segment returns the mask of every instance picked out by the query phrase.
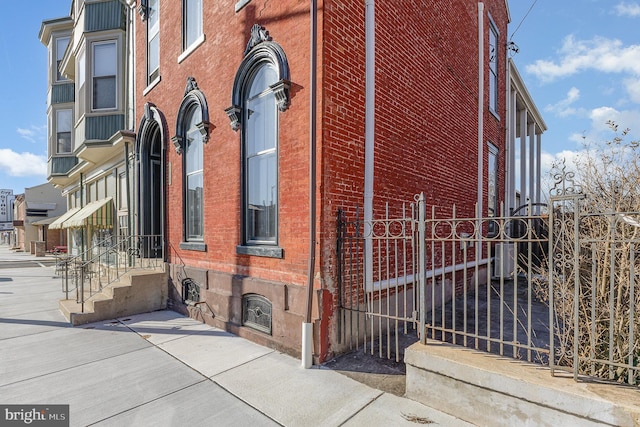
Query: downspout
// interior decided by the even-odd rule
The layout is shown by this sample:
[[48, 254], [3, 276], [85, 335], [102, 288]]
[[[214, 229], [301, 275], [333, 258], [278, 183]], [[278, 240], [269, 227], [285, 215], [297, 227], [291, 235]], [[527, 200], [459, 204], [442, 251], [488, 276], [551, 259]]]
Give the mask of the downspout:
[[307, 295], [306, 308], [306, 318], [302, 326], [302, 367], [306, 369], [310, 368], [313, 363], [313, 336], [312, 311], [314, 284], [314, 277], [316, 242], [316, 95], [317, 87], [316, 83], [317, 73], [316, 69], [317, 55], [317, 0], [311, 0], [310, 21], [311, 38], [310, 55], [310, 137], [309, 168], [310, 172], [309, 185], [309, 249]]
[[[484, 91], [484, 4], [481, 2], [478, 3], [478, 168], [477, 207], [477, 219], [482, 218], [483, 210], [483, 191], [484, 187], [483, 176], [483, 171], [484, 167], [483, 162], [484, 151], [483, 134]], [[480, 250], [476, 250], [476, 262], [480, 257]], [[481, 248], [481, 243], [480, 239], [481, 235], [479, 231], [478, 238], [478, 244]]]
[[365, 88], [365, 143], [364, 188], [364, 222], [365, 244], [365, 292], [373, 290], [373, 249], [371, 236], [372, 232], [374, 181], [374, 169], [375, 107], [375, 0], [365, 0], [365, 75], [366, 79]]

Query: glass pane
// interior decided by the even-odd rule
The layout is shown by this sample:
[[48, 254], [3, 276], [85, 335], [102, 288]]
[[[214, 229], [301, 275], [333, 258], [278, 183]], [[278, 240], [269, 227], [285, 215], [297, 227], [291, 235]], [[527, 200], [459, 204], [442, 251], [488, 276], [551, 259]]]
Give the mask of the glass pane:
[[77, 62], [77, 77], [78, 75], [77, 82], [78, 86], [81, 87], [85, 82], [85, 58], [84, 51], [82, 51], [79, 55]]
[[202, 0], [186, 0], [185, 44], [185, 48], [189, 47], [192, 44], [202, 35]]
[[275, 149], [276, 145], [276, 128], [277, 112], [273, 92], [266, 95], [247, 101], [246, 109], [246, 155], [251, 156], [269, 149]]
[[154, 37], [149, 40], [149, 50], [148, 55], [149, 71], [149, 75], [152, 75], [154, 71], [159, 68], [159, 36], [157, 33]]
[[253, 78], [248, 94], [248, 97], [251, 98], [265, 91], [271, 85], [277, 82], [278, 78], [276, 70], [272, 66], [268, 65], [262, 65], [259, 69]]
[[109, 76], [105, 77], [98, 77], [94, 78], [93, 93], [93, 109], [116, 108], [116, 80], [115, 76]]
[[126, 173], [121, 173], [118, 178], [118, 187], [119, 201], [119, 205], [120, 209], [126, 209], [128, 205], [127, 192], [126, 177]]
[[277, 198], [278, 194], [277, 183], [277, 158], [275, 152], [253, 157], [247, 160], [247, 210], [246, 214], [247, 218], [247, 236], [249, 240], [275, 240], [276, 236], [277, 206]]
[[71, 132], [57, 132], [57, 153], [71, 153]]
[[203, 177], [202, 172], [187, 176], [187, 195], [186, 214], [187, 238], [201, 238], [203, 234]]
[[185, 169], [187, 174], [189, 174], [203, 169], [203, 150], [202, 135], [198, 130], [188, 132], [185, 154]]
[[59, 70], [62, 59], [69, 42], [69, 37], [61, 37], [56, 40], [56, 80], [58, 81], [67, 80], [60, 72]]
[[94, 45], [94, 59], [93, 76], [107, 76], [116, 75], [117, 67], [116, 43], [105, 43], [103, 44], [98, 44]]
[[147, 9], [148, 7], [148, 25], [150, 29], [158, 23], [158, 0], [148, 0]]
[[57, 112], [57, 132], [70, 132], [72, 128], [72, 110], [61, 110]]
[[69, 42], [69, 37], [61, 37], [56, 40], [56, 58], [58, 61], [62, 59]]

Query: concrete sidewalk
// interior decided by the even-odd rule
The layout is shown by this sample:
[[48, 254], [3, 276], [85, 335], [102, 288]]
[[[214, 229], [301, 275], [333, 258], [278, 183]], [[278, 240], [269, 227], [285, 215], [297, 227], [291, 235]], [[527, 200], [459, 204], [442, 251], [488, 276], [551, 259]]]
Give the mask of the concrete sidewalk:
[[0, 404], [70, 404], [70, 425], [156, 426], [213, 425], [219, 426], [270, 425], [299, 426], [412, 426], [423, 424], [450, 426], [465, 426], [469, 424], [416, 402], [369, 387], [322, 366], [304, 370], [299, 360], [166, 310], [75, 327], [70, 326], [58, 309], [58, 300], [62, 298], [60, 278], [54, 277], [54, 269], [28, 253], [14, 253], [5, 245], [0, 245]]

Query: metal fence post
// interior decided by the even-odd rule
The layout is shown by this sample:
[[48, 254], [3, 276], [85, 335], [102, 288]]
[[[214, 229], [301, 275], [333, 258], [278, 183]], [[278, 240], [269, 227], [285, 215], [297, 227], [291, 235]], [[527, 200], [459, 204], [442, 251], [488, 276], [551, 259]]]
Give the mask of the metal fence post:
[[426, 278], [426, 265], [425, 252], [426, 236], [425, 227], [426, 207], [424, 193], [420, 193], [417, 200], [418, 204], [418, 236], [419, 258], [418, 262], [419, 274], [419, 301], [420, 313], [419, 311], [420, 326], [419, 331], [421, 344], [426, 344], [426, 288], [425, 284]]

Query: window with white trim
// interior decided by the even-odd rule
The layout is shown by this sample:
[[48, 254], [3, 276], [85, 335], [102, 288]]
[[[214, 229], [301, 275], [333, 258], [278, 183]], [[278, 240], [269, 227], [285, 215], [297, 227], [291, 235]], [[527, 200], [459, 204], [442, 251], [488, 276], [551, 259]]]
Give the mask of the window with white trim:
[[183, 47], [182, 45], [183, 51], [188, 50], [192, 45], [196, 43], [203, 34], [203, 18], [202, 13], [203, 9], [202, 0], [183, 0]]
[[499, 215], [498, 208], [498, 157], [499, 149], [494, 145], [490, 143], [488, 145], [488, 186], [487, 190], [488, 198], [488, 215], [491, 217]]
[[58, 82], [68, 81], [68, 79], [61, 74], [60, 70], [60, 66], [66, 50], [69, 43], [70, 37], [59, 37], [55, 39], [56, 61], [55, 65], [56, 67], [56, 77], [55, 81]]
[[68, 154], [72, 152], [72, 119], [73, 117], [71, 109], [62, 109], [56, 111], [56, 154]]
[[159, 21], [159, 0], [148, 0], [147, 7], [148, 18], [147, 19], [147, 68], [148, 66], [147, 84], [152, 83], [159, 75], [159, 60], [160, 56], [159, 52], [160, 48]]
[[116, 41], [94, 43], [92, 47], [92, 110], [116, 109], [117, 104], [117, 70], [118, 66], [117, 49], [117, 45]]
[[490, 22], [489, 41], [489, 107], [494, 113], [498, 113], [498, 98], [499, 100], [498, 91], [498, 69], [499, 47], [498, 43], [499, 37], [498, 32], [493, 22]]

